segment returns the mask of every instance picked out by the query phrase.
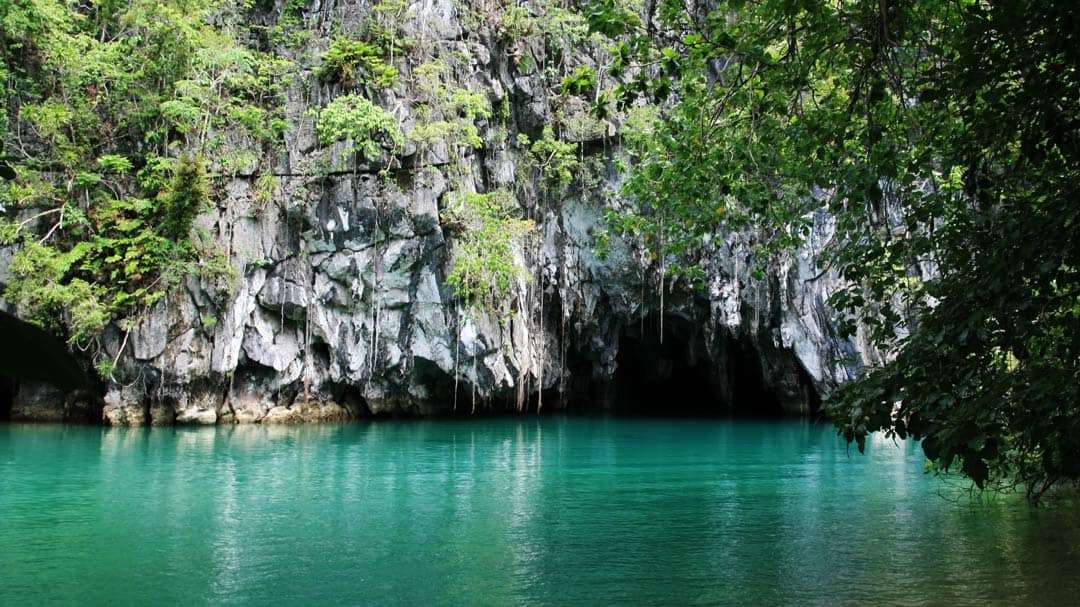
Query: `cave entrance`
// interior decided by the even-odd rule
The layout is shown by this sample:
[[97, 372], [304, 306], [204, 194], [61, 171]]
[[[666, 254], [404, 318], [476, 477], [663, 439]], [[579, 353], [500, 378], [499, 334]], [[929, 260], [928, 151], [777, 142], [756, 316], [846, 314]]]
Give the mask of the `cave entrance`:
[[15, 380], [7, 376], [0, 375], [0, 422], [6, 421], [10, 420], [14, 399], [17, 388], [17, 384]]
[[702, 333], [684, 319], [665, 316], [662, 342], [660, 338], [659, 318], [653, 318], [641, 324], [626, 327], [620, 338], [616, 369], [608, 399], [608, 407], [615, 412], [648, 415], [681, 416], [776, 416], [783, 412], [777, 395], [766, 385], [758, 353], [751, 344], [728, 336], [718, 337], [719, 342], [707, 350]]

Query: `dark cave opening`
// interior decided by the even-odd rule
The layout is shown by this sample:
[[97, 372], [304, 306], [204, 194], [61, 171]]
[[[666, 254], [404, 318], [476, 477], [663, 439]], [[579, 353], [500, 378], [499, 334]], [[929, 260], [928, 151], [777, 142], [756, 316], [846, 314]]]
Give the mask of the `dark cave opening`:
[[[509, 410], [511, 406], [507, 398], [484, 399], [477, 395], [473, 385], [468, 379], [464, 368], [460, 369], [456, 381], [453, 374], [445, 371], [432, 361], [421, 357], [415, 357], [412, 364], [412, 373], [417, 384], [424, 386], [427, 392], [419, 408], [411, 411], [403, 411], [407, 415], [417, 414], [438, 415], [446, 417], [468, 416], [478, 413], [490, 413], [493, 401], [503, 405], [500, 410]], [[434, 407], [426, 413], [420, 409], [431, 406], [434, 402], [442, 405], [436, 413]]]
[[329, 345], [321, 339], [314, 337], [311, 344], [311, 351], [315, 362], [323, 368], [329, 368], [331, 361], [331, 351]]
[[14, 379], [0, 374], [0, 422], [10, 420], [14, 399], [17, 388], [17, 383]]
[[328, 385], [333, 401], [342, 406], [354, 417], [370, 416], [371, 412], [363, 395], [361, 390], [357, 387], [346, 383], [333, 383]]
[[758, 353], [751, 344], [730, 336], [721, 336], [708, 350], [700, 331], [682, 318], [665, 317], [662, 341], [658, 318], [652, 318], [642, 324], [625, 328], [620, 339], [616, 371], [606, 400], [610, 411], [639, 415], [687, 416], [777, 416], [783, 413], [779, 398], [767, 385]]

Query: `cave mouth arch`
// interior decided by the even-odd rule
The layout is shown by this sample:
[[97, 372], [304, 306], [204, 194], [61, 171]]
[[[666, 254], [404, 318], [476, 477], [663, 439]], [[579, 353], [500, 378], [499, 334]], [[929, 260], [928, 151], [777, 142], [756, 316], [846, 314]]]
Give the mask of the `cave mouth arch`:
[[[787, 414], [777, 388], [771, 386], [762, 365], [762, 354], [749, 339], [736, 337], [724, 332], [708, 341], [700, 326], [678, 316], [664, 316], [663, 321], [663, 337], [661, 341], [660, 318], [653, 316], [641, 323], [625, 326], [620, 333], [615, 371], [604, 399], [606, 409], [618, 414], [693, 417], [714, 416], [775, 417]], [[810, 412], [815, 414], [813, 386], [805, 385]], [[792, 357], [791, 364], [801, 372], [801, 367]]]

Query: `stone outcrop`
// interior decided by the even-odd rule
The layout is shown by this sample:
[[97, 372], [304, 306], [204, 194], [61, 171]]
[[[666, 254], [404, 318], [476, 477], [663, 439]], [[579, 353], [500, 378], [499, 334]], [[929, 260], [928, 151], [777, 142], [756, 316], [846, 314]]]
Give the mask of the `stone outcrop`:
[[[644, 262], [638, 244], [613, 238], [604, 257], [596, 252], [596, 234], [605, 229], [604, 210], [618, 207], [617, 127], [565, 138], [577, 143], [587, 175], [564, 192], [545, 187], [527, 169], [526, 150], [514, 144], [515, 132], [536, 138], [557, 110], [550, 80], [540, 67], [556, 52], [536, 38], [507, 41], [492, 24], [467, 19], [461, 6], [448, 0], [412, 2], [401, 30], [440, 57], [454, 57], [449, 83], [487, 96], [493, 108], [506, 108], [508, 116], [478, 121], [483, 146], [463, 152], [436, 145], [424, 151], [412, 144], [385, 165], [346, 163], [332, 170], [318, 170], [320, 159], [342, 152], [318, 147], [307, 111], [341, 92], [316, 80], [308, 65], [290, 88], [285, 148], [272, 162], [277, 185], [269, 204], [255, 194], [256, 173], [228, 178], [216, 196], [217, 208], [198, 219], [227, 255], [236, 278], [227, 286], [191, 276], [143, 316], [127, 336], [116, 326], [104, 338], [109, 355], [120, 354], [116, 380], [103, 386], [102, 420], [115, 425], [157, 424], [290, 423], [392, 414], [421, 415], [494, 410], [619, 409], [635, 399], [652, 412], [698, 408], [810, 412], [830, 389], [853, 376], [875, 354], [863, 343], [836, 335], [837, 316], [824, 303], [838, 277], [818, 269], [815, 258], [831, 233], [830, 217], [819, 213], [806, 246], [755, 280], [746, 235], [716, 234], [702, 268], [709, 280], [705, 290], [659, 280], [656, 264]], [[455, 242], [444, 213], [451, 190], [488, 192], [500, 187], [514, 191], [523, 215], [536, 221], [537, 237], [515, 252], [530, 277], [515, 286], [508, 316], [461, 309], [446, 281]], [[326, 0], [310, 6], [305, 14], [313, 33], [310, 48], [296, 50], [296, 57], [318, 55], [332, 31], [354, 31], [372, 10], [367, 3]], [[65, 420], [65, 398], [23, 385], [12, 406], [12, 417]], [[398, 117], [406, 133], [416, 121], [409, 58], [398, 60], [402, 83], [377, 95], [379, 104]], [[586, 45], [569, 51], [566, 63], [589, 64], [596, 49]], [[557, 111], [583, 113], [585, 108], [562, 102]], [[514, 59], [523, 52], [533, 58], [527, 64]]]

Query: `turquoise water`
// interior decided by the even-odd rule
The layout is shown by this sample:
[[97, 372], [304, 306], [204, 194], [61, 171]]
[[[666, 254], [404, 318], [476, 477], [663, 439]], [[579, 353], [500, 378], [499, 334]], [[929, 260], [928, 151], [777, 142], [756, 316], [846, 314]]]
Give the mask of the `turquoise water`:
[[0, 604], [82, 603], [408, 604], [884, 604], [1074, 604], [1080, 594], [1080, 517], [1068, 509], [1030, 509], [1016, 499], [977, 504], [923, 471], [918, 446], [871, 440], [866, 457], [848, 450], [829, 427], [805, 423], [548, 417], [457, 421], [382, 422], [326, 426], [133, 429], [51, 426], [0, 426]]

